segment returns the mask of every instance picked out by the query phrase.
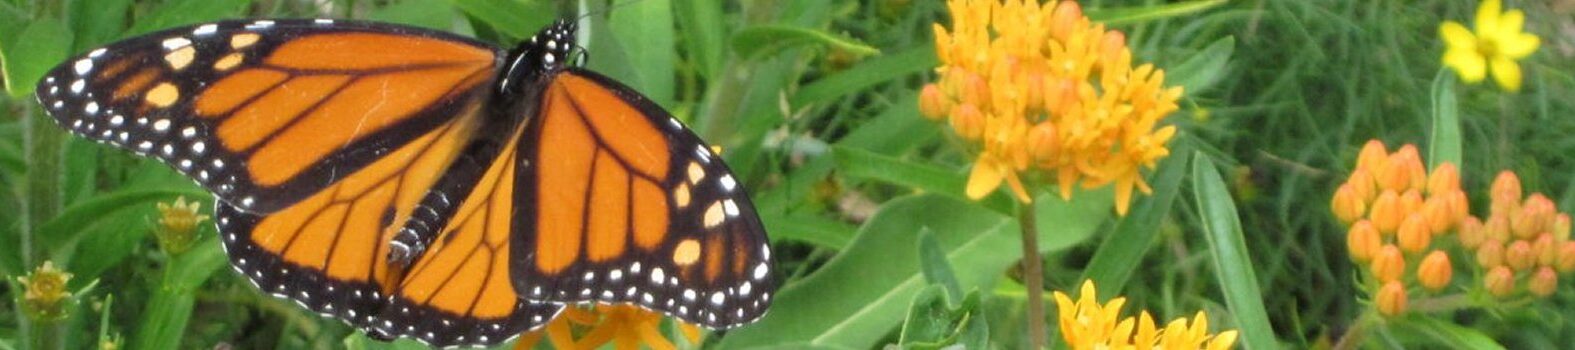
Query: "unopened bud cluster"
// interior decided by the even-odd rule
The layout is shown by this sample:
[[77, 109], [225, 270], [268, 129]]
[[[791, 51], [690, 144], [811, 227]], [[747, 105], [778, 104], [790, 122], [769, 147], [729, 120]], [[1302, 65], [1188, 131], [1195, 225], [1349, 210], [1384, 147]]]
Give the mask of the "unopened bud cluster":
[[1557, 287], [1559, 275], [1575, 271], [1575, 242], [1570, 241], [1571, 220], [1570, 215], [1558, 212], [1552, 200], [1540, 193], [1533, 193], [1523, 197], [1521, 183], [1516, 173], [1505, 171], [1499, 174], [1492, 184], [1490, 192], [1491, 199], [1489, 215], [1485, 220], [1470, 216], [1462, 224], [1459, 237], [1461, 246], [1474, 254], [1476, 265], [1486, 271], [1482, 285], [1490, 294], [1500, 297], [1512, 296], [1523, 290], [1537, 296], [1551, 295]]
[[1337, 218], [1350, 226], [1347, 236], [1347, 246], [1352, 260], [1366, 267], [1377, 286], [1374, 298], [1379, 310], [1386, 315], [1395, 315], [1405, 311], [1408, 286], [1418, 285], [1428, 292], [1439, 292], [1451, 283], [1453, 269], [1449, 255], [1434, 246], [1438, 238], [1456, 230], [1469, 214], [1469, 201], [1460, 187], [1460, 175], [1457, 166], [1444, 162], [1428, 173], [1416, 146], [1407, 144], [1392, 153], [1380, 142], [1374, 139], [1366, 144], [1359, 155], [1356, 167], [1346, 182], [1337, 189], [1330, 206]]

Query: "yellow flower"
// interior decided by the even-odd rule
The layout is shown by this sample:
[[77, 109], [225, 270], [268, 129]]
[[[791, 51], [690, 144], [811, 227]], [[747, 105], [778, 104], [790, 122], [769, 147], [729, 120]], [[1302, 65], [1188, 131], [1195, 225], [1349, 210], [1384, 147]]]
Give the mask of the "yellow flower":
[[158, 222], [161, 229], [154, 233], [160, 246], [168, 254], [178, 254], [189, 249], [192, 243], [196, 241], [196, 228], [199, 223], [208, 219], [207, 215], [199, 215], [200, 205], [197, 201], [186, 202], [184, 197], [179, 197], [172, 203], [157, 203], [156, 206], [160, 214]]
[[[524, 334], [514, 347], [517, 350], [532, 349], [545, 336], [555, 349], [597, 349], [610, 342], [614, 345], [614, 349], [640, 349], [641, 345], [657, 350], [668, 350], [677, 348], [662, 332], [660, 326], [664, 316], [635, 306], [598, 304], [593, 306], [567, 306], [560, 315], [541, 329]], [[677, 327], [690, 344], [699, 344], [700, 332], [695, 325], [675, 321]]]
[[1446, 21], [1440, 26], [1440, 34], [1448, 47], [1443, 58], [1444, 64], [1454, 69], [1465, 82], [1474, 83], [1482, 81], [1489, 70], [1500, 87], [1512, 92], [1518, 91], [1522, 80], [1522, 74], [1517, 61], [1536, 51], [1540, 43], [1540, 38], [1533, 34], [1523, 32], [1525, 14], [1517, 8], [1501, 12], [1501, 0], [1484, 0], [1477, 10], [1474, 33], [1458, 22]]
[[1227, 349], [1232, 347], [1238, 335], [1234, 329], [1211, 335], [1208, 331], [1207, 316], [1200, 310], [1190, 322], [1185, 318], [1176, 319], [1161, 329], [1157, 328], [1154, 320], [1147, 311], [1140, 311], [1139, 317], [1120, 318], [1120, 312], [1125, 303], [1125, 298], [1117, 297], [1102, 305], [1095, 299], [1097, 295], [1095, 286], [1092, 281], [1084, 281], [1079, 292], [1079, 299], [1075, 302], [1060, 290], [1054, 293], [1059, 315], [1059, 327], [1063, 338], [1072, 349], [1131, 349], [1135, 350], [1158, 349]]
[[29, 318], [35, 321], [44, 322], [52, 322], [66, 319], [69, 311], [67, 305], [72, 293], [66, 289], [68, 281], [72, 278], [72, 274], [59, 269], [50, 261], [46, 261], [26, 276], [17, 278], [24, 289], [22, 307]]
[[1113, 185], [1116, 195], [1116, 212], [1126, 214], [1133, 191], [1152, 192], [1140, 173], [1170, 154], [1165, 144], [1176, 134], [1176, 127], [1157, 125], [1162, 118], [1178, 109], [1176, 102], [1182, 92], [1179, 87], [1164, 88], [1164, 72], [1148, 64], [1132, 67], [1132, 55], [1121, 32], [1108, 30], [1084, 16], [1076, 1], [976, 0], [948, 0], [953, 23], [949, 29], [935, 24], [939, 80], [924, 87], [918, 99], [924, 116], [938, 121], [943, 119], [978, 151], [965, 192], [971, 199], [983, 198], [1006, 183], [1019, 202], [1032, 201], [1025, 180], [1054, 180], [1063, 198], [1070, 198], [1075, 187], [1092, 188]]

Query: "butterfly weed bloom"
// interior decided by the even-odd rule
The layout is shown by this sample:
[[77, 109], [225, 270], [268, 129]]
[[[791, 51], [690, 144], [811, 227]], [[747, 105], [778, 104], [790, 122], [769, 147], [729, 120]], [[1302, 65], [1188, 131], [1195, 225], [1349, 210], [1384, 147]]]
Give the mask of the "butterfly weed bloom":
[[1209, 333], [1206, 313], [1199, 311], [1191, 319], [1179, 318], [1168, 323], [1162, 328], [1157, 328], [1154, 320], [1147, 311], [1141, 311], [1138, 317], [1120, 317], [1121, 310], [1125, 303], [1125, 298], [1117, 297], [1101, 305], [1096, 299], [1096, 287], [1092, 281], [1084, 281], [1080, 288], [1079, 298], [1075, 301], [1060, 291], [1054, 292], [1054, 299], [1059, 311], [1059, 328], [1064, 339], [1072, 349], [1227, 349], [1232, 347], [1238, 335], [1236, 330], [1229, 330], [1214, 334]]
[[1571, 218], [1568, 214], [1559, 212], [1552, 200], [1540, 193], [1523, 194], [1520, 180], [1514, 172], [1504, 171], [1498, 174], [1490, 188], [1490, 209], [1487, 219], [1470, 217], [1462, 227], [1460, 238], [1461, 247], [1473, 253], [1477, 267], [1486, 271], [1480, 286], [1492, 295], [1503, 298], [1516, 297], [1522, 290], [1533, 296], [1547, 296], [1555, 293], [1560, 275], [1575, 272], [1575, 241], [1570, 241]]
[[1469, 200], [1460, 186], [1460, 174], [1455, 164], [1444, 162], [1428, 172], [1416, 147], [1407, 143], [1391, 153], [1381, 141], [1373, 140], [1365, 144], [1358, 156], [1355, 168], [1345, 182], [1338, 187], [1331, 200], [1331, 212], [1342, 222], [1348, 224], [1347, 246], [1351, 259], [1364, 268], [1371, 281], [1367, 286], [1381, 314], [1393, 316], [1402, 313], [1406, 308], [1408, 287], [1419, 285], [1424, 293], [1438, 293], [1444, 291], [1453, 279], [1451, 260], [1439, 238], [1457, 231], [1469, 231], [1477, 225], [1469, 215]]
[[51, 322], [63, 320], [68, 316], [69, 299], [73, 294], [67, 290], [67, 283], [73, 278], [71, 274], [59, 269], [50, 261], [46, 261], [26, 276], [18, 277], [24, 291], [22, 298], [22, 306], [28, 318], [37, 322]]
[[[657, 350], [668, 350], [677, 348], [664, 334], [660, 328], [663, 315], [633, 306], [598, 304], [585, 307], [566, 307], [559, 316], [540, 330], [526, 333], [513, 348], [521, 350], [534, 348], [544, 336], [555, 349], [597, 349], [609, 343], [616, 349], [638, 349], [642, 346]], [[690, 344], [699, 344], [700, 332], [698, 326], [676, 321], [677, 328]]]
[[1133, 68], [1131, 50], [1125, 45], [1125, 36], [1085, 17], [1076, 1], [1039, 2], [1018, 0], [952, 0], [947, 3], [953, 18], [950, 29], [935, 24], [939, 80], [922, 88], [919, 101], [923, 115], [936, 121], [945, 120], [961, 138], [971, 143], [978, 151], [965, 192], [970, 198], [982, 198], [1005, 183], [1020, 202], [1031, 201], [1024, 178], [1054, 179], [1063, 198], [1070, 198], [1074, 184], [1088, 189], [1112, 184], [1116, 189], [1116, 212], [1126, 214], [1133, 189], [1146, 193], [1152, 192], [1140, 173], [1170, 153], [1166, 145], [1176, 132], [1175, 126], [1158, 126], [1160, 119], [1177, 109], [1176, 101], [1183, 91], [1178, 87], [1164, 87], [1164, 72], [1147, 63]]
[[1455, 70], [1463, 80], [1469, 83], [1479, 83], [1490, 71], [1500, 87], [1511, 92], [1518, 91], [1522, 80], [1522, 73], [1517, 61], [1535, 52], [1540, 45], [1540, 38], [1533, 34], [1523, 32], [1526, 17], [1520, 9], [1503, 10], [1501, 0], [1485, 0], [1478, 6], [1473, 32], [1460, 23], [1446, 20], [1440, 27], [1440, 34], [1447, 47], [1443, 60], [1445, 65]]
[[158, 229], [155, 235], [160, 246], [168, 254], [178, 254], [188, 250], [196, 239], [197, 224], [208, 219], [207, 215], [200, 215], [200, 204], [195, 201], [188, 202], [182, 197], [178, 197], [175, 201], [168, 203], [157, 203], [156, 206], [159, 212]]

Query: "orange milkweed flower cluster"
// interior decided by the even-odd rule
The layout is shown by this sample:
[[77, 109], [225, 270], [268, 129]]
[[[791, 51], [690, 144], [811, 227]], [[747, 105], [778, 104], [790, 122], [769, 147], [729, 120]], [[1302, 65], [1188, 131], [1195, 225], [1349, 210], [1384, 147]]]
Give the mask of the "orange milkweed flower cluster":
[[[1357, 165], [1346, 182], [1337, 189], [1331, 201], [1331, 208], [1337, 218], [1350, 226], [1347, 236], [1347, 247], [1353, 260], [1368, 267], [1368, 271], [1377, 283], [1375, 301], [1381, 313], [1392, 316], [1404, 312], [1407, 299], [1407, 283], [1418, 284], [1429, 292], [1438, 292], [1451, 283], [1453, 269], [1448, 254], [1436, 248], [1435, 239], [1454, 231], [1469, 217], [1469, 200], [1460, 186], [1460, 174], [1456, 166], [1447, 162], [1439, 165], [1430, 173], [1426, 170], [1416, 146], [1407, 144], [1390, 154], [1382, 142], [1373, 139], [1365, 145], [1358, 156]], [[1407, 272], [1414, 272], [1414, 278], [1408, 278]]]
[[1175, 126], [1158, 126], [1160, 119], [1177, 109], [1181, 87], [1164, 87], [1164, 72], [1147, 63], [1133, 68], [1132, 55], [1122, 32], [1110, 30], [1086, 17], [1075, 1], [1053, 1], [1043, 4], [1033, 0], [949, 0], [952, 28], [935, 25], [936, 50], [941, 62], [938, 81], [925, 86], [919, 95], [921, 113], [933, 120], [945, 120], [960, 137], [979, 149], [965, 191], [970, 198], [979, 199], [1006, 183], [1019, 202], [1031, 202], [1023, 176], [1054, 177], [1063, 198], [1070, 198], [1074, 185], [1090, 188], [1114, 185], [1117, 213], [1126, 214], [1134, 188], [1145, 193], [1152, 192], [1139, 171], [1150, 168], [1170, 153], [1166, 145], [1176, 132]]
[[[662, 315], [636, 306], [597, 304], [589, 306], [566, 306], [558, 316], [541, 329], [525, 333], [513, 348], [517, 350], [533, 349], [545, 338], [557, 349], [597, 349], [609, 343], [617, 350], [639, 349], [643, 346], [656, 350], [671, 350], [677, 347], [661, 331]], [[676, 327], [691, 344], [698, 344], [700, 339], [699, 327], [674, 320]]]
[[1154, 320], [1147, 311], [1141, 311], [1138, 317], [1119, 317], [1126, 298], [1117, 297], [1102, 305], [1096, 299], [1096, 288], [1092, 281], [1085, 280], [1081, 286], [1078, 299], [1074, 302], [1070, 297], [1059, 291], [1053, 292], [1059, 313], [1059, 328], [1064, 339], [1072, 349], [1126, 349], [1137, 350], [1160, 349], [1205, 349], [1214, 350], [1232, 348], [1238, 335], [1237, 331], [1229, 330], [1214, 334], [1209, 333], [1206, 313], [1199, 311], [1190, 321], [1186, 318], [1178, 318], [1166, 324], [1164, 328], [1157, 328]]
[[1540, 193], [1533, 193], [1523, 199], [1520, 180], [1514, 172], [1505, 171], [1500, 173], [1492, 184], [1489, 216], [1484, 221], [1473, 216], [1467, 219], [1460, 232], [1460, 242], [1463, 248], [1475, 252], [1477, 266], [1486, 271], [1482, 285], [1490, 294], [1500, 297], [1510, 297], [1520, 290], [1516, 285], [1524, 285], [1525, 290], [1536, 296], [1552, 295], [1557, 287], [1559, 274], [1575, 271], [1575, 241], [1570, 241], [1571, 217], [1567, 214], [1558, 212], [1552, 200]]

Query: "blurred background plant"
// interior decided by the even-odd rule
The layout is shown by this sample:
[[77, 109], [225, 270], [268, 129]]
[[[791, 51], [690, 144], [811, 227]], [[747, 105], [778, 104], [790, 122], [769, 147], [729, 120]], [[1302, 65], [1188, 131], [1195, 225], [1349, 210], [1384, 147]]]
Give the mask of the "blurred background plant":
[[[443, 29], [508, 46], [558, 16], [585, 13], [589, 67], [624, 81], [668, 109], [716, 146], [749, 188], [773, 241], [784, 285], [769, 316], [753, 326], [693, 338], [667, 319], [654, 328], [642, 318], [626, 317], [628, 329], [654, 329], [679, 347], [736, 348], [776, 345], [800, 348], [968, 347], [1023, 348], [1027, 278], [1018, 266], [1021, 237], [1015, 191], [992, 191], [972, 201], [967, 190], [978, 149], [921, 116], [922, 87], [940, 78], [934, 25], [953, 23], [945, 2], [902, 0], [616, 0], [547, 1], [543, 0], [0, 0], [0, 54], [7, 97], [0, 97], [0, 185], [0, 272], [6, 301], [0, 308], [0, 348], [420, 348], [415, 342], [380, 343], [258, 291], [228, 270], [208, 215], [211, 197], [164, 166], [67, 135], [43, 117], [30, 94], [38, 76], [70, 55], [122, 38], [173, 26], [239, 17], [324, 17], [370, 19]], [[1237, 330], [1235, 344], [1250, 348], [1330, 346], [1364, 321], [1374, 295], [1404, 295], [1414, 311], [1430, 283], [1416, 277], [1385, 293], [1361, 277], [1372, 265], [1355, 261], [1331, 198], [1357, 167], [1362, 143], [1412, 144], [1428, 175], [1449, 161], [1476, 216], [1494, 207], [1490, 174], [1511, 169], [1519, 181], [1518, 205], [1552, 214], [1575, 203], [1572, 150], [1575, 144], [1575, 45], [1575, 2], [1507, 1], [1499, 6], [1524, 13], [1523, 32], [1541, 38], [1535, 51], [1513, 59], [1522, 80], [1513, 94], [1496, 84], [1462, 84], [1444, 58], [1458, 44], [1440, 27], [1451, 20], [1482, 37], [1476, 1], [1245, 0], [1091, 0], [1078, 3], [1084, 16], [1122, 35], [1134, 62], [1149, 62], [1165, 72], [1165, 86], [1182, 88], [1173, 113], [1143, 131], [1172, 128], [1167, 156], [1139, 174], [1153, 193], [1132, 197], [1124, 215], [1116, 215], [1117, 188], [1079, 188], [1069, 201], [1056, 188], [1026, 188], [1043, 265], [1044, 291], [1076, 289], [1086, 279], [1098, 286], [1093, 301], [1123, 296], [1126, 305], [1165, 320], [1205, 315], [1209, 330]], [[1546, 296], [1530, 297], [1544, 265], [1539, 254], [1531, 269], [1510, 271], [1511, 303], [1521, 300], [1549, 307], [1471, 308], [1438, 315], [1409, 311], [1373, 329], [1361, 344], [1374, 347], [1477, 347], [1551, 348], [1575, 342], [1575, 289], [1558, 282]], [[1475, 258], [1448, 252], [1446, 292], [1483, 289]], [[58, 314], [33, 312], [46, 300], [28, 294], [53, 282]], [[1424, 245], [1454, 252], [1447, 237], [1464, 237], [1468, 223], [1450, 233]], [[1408, 275], [1429, 258], [1409, 254], [1395, 237]], [[160, 212], [157, 204], [200, 210], [181, 220]], [[170, 224], [196, 221], [192, 235], [171, 234]], [[1053, 347], [1065, 344], [1059, 327], [1046, 326]], [[1057, 325], [1055, 304], [1047, 302], [1046, 324]], [[176, 205], [179, 196], [204, 205]]]

